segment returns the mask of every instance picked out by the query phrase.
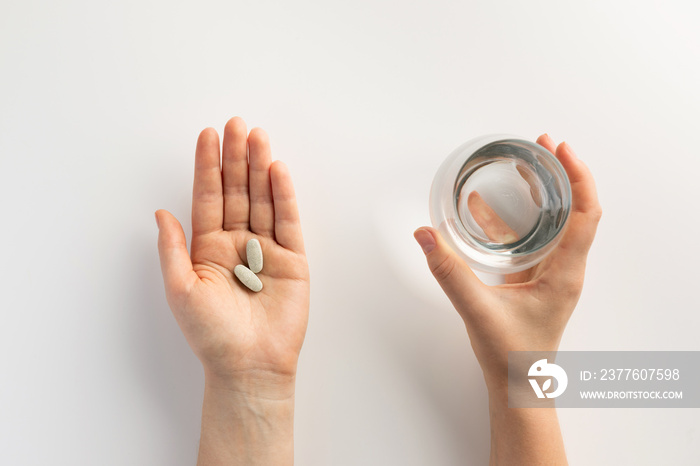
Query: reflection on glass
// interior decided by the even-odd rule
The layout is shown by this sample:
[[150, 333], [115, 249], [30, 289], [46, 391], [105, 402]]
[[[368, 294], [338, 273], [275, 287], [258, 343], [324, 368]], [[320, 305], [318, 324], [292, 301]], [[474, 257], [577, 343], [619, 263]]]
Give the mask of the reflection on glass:
[[471, 233], [482, 241], [507, 245], [514, 243], [528, 234], [536, 224], [540, 216], [540, 209], [542, 205], [542, 193], [536, 182], [536, 175], [526, 167], [520, 166], [515, 162], [497, 162], [487, 165], [473, 173], [463, 186], [458, 200], [459, 217]]

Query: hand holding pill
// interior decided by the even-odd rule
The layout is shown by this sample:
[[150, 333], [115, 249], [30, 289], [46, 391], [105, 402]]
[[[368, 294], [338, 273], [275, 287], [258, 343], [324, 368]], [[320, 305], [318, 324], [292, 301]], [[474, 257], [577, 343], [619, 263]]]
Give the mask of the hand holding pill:
[[193, 350], [203, 364], [207, 379], [236, 390], [259, 392], [272, 386], [276, 391], [265, 396], [277, 397], [280, 391], [292, 391], [297, 361], [307, 326], [309, 299], [309, 275], [296, 200], [291, 178], [285, 165], [279, 161], [272, 162], [269, 138], [261, 128], [254, 128], [249, 134], [242, 118], [234, 117], [225, 126], [222, 150], [217, 132], [209, 127], [200, 133], [196, 148], [192, 214], [191, 252], [187, 251], [185, 234], [173, 214], [163, 210], [155, 212], [159, 228], [159, 249], [167, 299], [175, 317]]

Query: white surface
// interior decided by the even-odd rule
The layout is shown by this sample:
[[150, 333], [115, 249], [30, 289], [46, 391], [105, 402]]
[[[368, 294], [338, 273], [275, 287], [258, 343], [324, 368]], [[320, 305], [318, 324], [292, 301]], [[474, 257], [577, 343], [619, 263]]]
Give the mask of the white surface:
[[[586, 288], [560, 347], [567, 350], [699, 350], [697, 294], [700, 224], [697, 213], [700, 44], [697, 2], [445, 2], [356, 1], [344, 2], [124, 1], [4, 2], [0, 19], [0, 188], [3, 216], [2, 323], [0, 331], [0, 465], [191, 465], [196, 457], [203, 375], [166, 305], [157, 259], [154, 210], [165, 207], [177, 215], [188, 232], [194, 144], [198, 132], [208, 125], [220, 129], [233, 114], [270, 132], [274, 156], [289, 164], [298, 192], [313, 281], [311, 317], [298, 375], [295, 456], [299, 465], [445, 465], [486, 464], [489, 451], [486, 393], [462, 323], [428, 273], [411, 231], [428, 221], [427, 200], [430, 181], [441, 160], [459, 144], [478, 135], [505, 132], [533, 138], [546, 131], [558, 142], [565, 138], [594, 171], [605, 212], [590, 259]], [[560, 414], [567, 448], [573, 465], [691, 465], [700, 461], [698, 410], [561, 410]], [[369, 264], [382, 278], [371, 282], [359, 272]]]

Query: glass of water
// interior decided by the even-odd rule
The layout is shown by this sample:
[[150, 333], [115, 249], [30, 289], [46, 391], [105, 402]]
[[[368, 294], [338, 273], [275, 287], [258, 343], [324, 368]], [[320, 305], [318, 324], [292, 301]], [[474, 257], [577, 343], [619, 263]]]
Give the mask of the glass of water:
[[439, 230], [444, 238], [473, 268], [486, 272], [504, 274], [518, 272], [534, 266], [555, 248], [564, 230], [571, 208], [571, 189], [565, 170], [555, 156], [538, 144], [512, 135], [489, 135], [473, 139], [463, 144], [451, 153], [439, 168], [432, 185], [430, 199], [430, 213], [433, 226]]

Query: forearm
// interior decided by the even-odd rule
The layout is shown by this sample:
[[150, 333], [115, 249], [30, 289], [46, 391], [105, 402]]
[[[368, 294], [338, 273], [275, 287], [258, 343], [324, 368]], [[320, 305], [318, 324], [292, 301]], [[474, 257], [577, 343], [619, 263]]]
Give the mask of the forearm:
[[198, 466], [233, 465], [294, 465], [293, 439], [294, 389], [293, 385], [282, 390], [251, 390], [249, 385], [245, 391], [225, 386], [207, 380], [205, 384]]
[[508, 408], [507, 384], [489, 387], [489, 406], [491, 430], [491, 449], [490, 466], [511, 465], [568, 465], [556, 411], [553, 404], [551, 408]]

